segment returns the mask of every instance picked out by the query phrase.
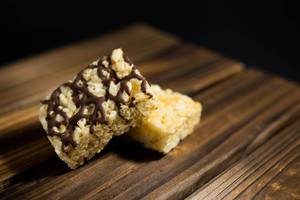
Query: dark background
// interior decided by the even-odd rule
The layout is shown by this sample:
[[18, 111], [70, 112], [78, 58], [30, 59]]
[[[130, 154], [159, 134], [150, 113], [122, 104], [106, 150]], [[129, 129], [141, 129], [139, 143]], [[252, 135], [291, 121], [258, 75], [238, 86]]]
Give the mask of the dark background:
[[113, 1], [101, 1], [93, 2], [83, 1], [79, 2], [71, 1], [40, 1], [34, 2], [9, 0], [11, 1], [1, 1], [0, 5], [0, 37], [1, 51], [0, 61], [1, 65], [41, 52], [76, 41], [85, 39], [117, 29], [131, 23], [142, 21], [166, 31], [176, 34], [188, 41], [194, 42], [216, 50], [227, 56], [241, 60], [249, 66], [256, 66], [273, 73], [278, 74], [294, 80], [300, 82], [299, 55], [300, 51], [299, 32], [297, 28], [300, 24], [298, 19], [299, 11], [297, 4], [286, 1], [186, 1], [177, 2], [173, 1], [156, 3], [152, 1], [138, 1], [141, 3], [133, 3]]

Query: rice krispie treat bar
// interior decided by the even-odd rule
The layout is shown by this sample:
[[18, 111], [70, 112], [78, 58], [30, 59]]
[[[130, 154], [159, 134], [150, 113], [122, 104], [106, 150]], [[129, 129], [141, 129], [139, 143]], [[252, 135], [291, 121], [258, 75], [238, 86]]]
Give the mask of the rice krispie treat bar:
[[123, 53], [122, 49], [115, 49], [110, 56], [106, 56], [94, 62], [77, 74], [74, 79], [63, 84], [53, 91], [53, 93], [42, 102], [39, 118], [57, 155], [73, 169], [81, 165], [103, 149], [113, 135], [120, 135], [127, 131], [132, 127], [136, 125], [138, 119], [143, 116], [147, 116], [149, 110], [155, 109], [154, 101], [148, 101], [152, 98], [151, 89], [148, 83], [138, 70]]
[[129, 136], [134, 140], [143, 143], [145, 147], [150, 148], [163, 153], [168, 153], [172, 149], [183, 139], [188, 135], [192, 133], [195, 127], [199, 122], [202, 108], [201, 104], [192, 100], [191, 98], [187, 96], [173, 91], [169, 89], [165, 90], [161, 89], [158, 85], [152, 85], [151, 87], [153, 94], [154, 99], [158, 100], [157, 108], [152, 109], [149, 115], [142, 117], [135, 128], [134, 128], [129, 132]]

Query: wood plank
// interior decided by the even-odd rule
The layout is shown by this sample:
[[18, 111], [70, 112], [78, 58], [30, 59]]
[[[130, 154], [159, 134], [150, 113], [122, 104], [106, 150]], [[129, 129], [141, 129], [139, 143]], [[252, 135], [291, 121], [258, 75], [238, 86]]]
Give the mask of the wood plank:
[[[149, 150], [144, 149], [134, 143], [126, 142], [120, 139], [115, 139], [103, 153], [101, 158], [96, 159], [76, 171], [68, 171], [57, 161], [52, 161], [50, 172], [42, 165], [33, 171], [39, 173], [32, 181], [22, 179], [23, 182], [12, 187], [5, 191], [4, 195], [11, 198], [33, 199], [58, 198], [70, 199], [74, 198], [97, 199], [133, 199], [157, 197], [163, 199], [170, 198], [179, 199], [188, 195], [196, 188], [204, 184], [240, 157], [240, 153], [261, 133], [269, 127], [274, 126], [273, 131], [269, 131], [270, 136], [278, 132], [279, 127], [283, 127], [281, 116], [294, 120], [300, 111], [290, 112], [292, 108], [299, 100], [299, 87], [277, 78], [273, 78], [255, 70], [251, 70], [240, 74], [195, 96], [203, 102], [205, 108], [203, 121], [194, 133], [180, 144], [175, 150], [163, 157]], [[265, 84], [256, 84], [261, 81]], [[46, 173], [48, 177], [41, 176]], [[237, 84], [242, 80], [243, 84]], [[270, 137], [264, 137], [267, 141]], [[138, 155], [133, 152], [140, 152]]]
[[[138, 24], [111, 34], [47, 52], [10, 65], [0, 70], [0, 104], [3, 108], [0, 112], [0, 198], [7, 199], [161, 199], [210, 199], [233, 198], [244, 199], [263, 198], [282, 199], [286, 197], [297, 199], [299, 195], [299, 185], [300, 135], [300, 88], [295, 84], [254, 69], [243, 70], [242, 64], [201, 47], [183, 42], [177, 38], [142, 24]], [[125, 137], [114, 138], [100, 155], [98, 155], [84, 166], [72, 171], [55, 156], [37, 119], [38, 101], [42, 98], [58, 84], [72, 77], [80, 68], [111, 49], [119, 46], [123, 47], [138, 65], [143, 74], [152, 82], [188, 94], [201, 101], [204, 108], [202, 121], [193, 134], [186, 139], [174, 150], [165, 156], [142, 147], [134, 142], [127, 141]]]
[[[193, 90], [200, 90], [204, 88], [236, 73], [243, 69], [242, 64], [232, 60], [222, 57], [203, 48], [199, 48], [189, 44], [187, 45], [182, 45], [178, 48], [174, 48], [161, 55], [157, 55], [153, 60], [150, 58], [145, 61], [140, 63], [141, 65], [140, 69], [149, 77], [149, 80], [164, 84], [164, 81], [171, 79], [180, 79], [181, 84], [170, 86], [175, 89], [184, 92], [190, 92], [187, 87], [180, 89], [181, 86], [185, 86], [184, 81], [181, 77], [188, 76], [192, 73], [202, 78], [200, 80], [194, 79], [188, 83], [197, 83], [197, 87], [194, 87]], [[28, 168], [49, 159], [53, 155], [52, 150], [45, 137], [37, 120], [37, 115], [38, 105], [34, 104], [25, 107], [0, 118], [0, 141], [6, 142], [5, 148], [0, 147], [0, 151], [2, 155], [2, 161], [0, 164], [0, 181], [3, 187], [9, 184], [9, 180], [16, 175]], [[39, 144], [43, 144], [40, 151], [35, 153], [29, 153], [24, 155], [23, 151], [31, 152], [36, 151], [32, 144]], [[10, 160], [11, 155], [15, 155], [16, 159]], [[206, 76], [202, 76], [199, 74], [206, 74]], [[19, 155], [23, 159], [18, 159]], [[18, 138], [17, 142], [14, 138]], [[155, 66], [155, 70], [150, 70], [154, 68]], [[198, 82], [204, 82], [201, 84]], [[177, 70], [180, 66], [181, 68]]]
[[[300, 120], [297, 121], [282, 131], [268, 142], [264, 144], [254, 152], [248, 156], [242, 159], [215, 179], [191, 195], [188, 199], [234, 199], [238, 197], [240, 199], [252, 199], [255, 197], [258, 199], [278, 199], [296, 199], [297, 195], [299, 195], [299, 187], [297, 192], [297, 185], [299, 186], [299, 176], [293, 173], [298, 171], [292, 170], [293, 175], [287, 176], [281, 171], [288, 165], [296, 159], [300, 157]], [[292, 182], [287, 182], [283, 185], [275, 180], [271, 180], [277, 176], [279, 174], [288, 179], [294, 179], [295, 186]], [[284, 187], [285, 191], [279, 187]], [[281, 195], [278, 190], [282, 191]], [[291, 192], [286, 196], [287, 192]], [[279, 194], [277, 196], [273, 194]], [[288, 198], [289, 195], [292, 198]]]

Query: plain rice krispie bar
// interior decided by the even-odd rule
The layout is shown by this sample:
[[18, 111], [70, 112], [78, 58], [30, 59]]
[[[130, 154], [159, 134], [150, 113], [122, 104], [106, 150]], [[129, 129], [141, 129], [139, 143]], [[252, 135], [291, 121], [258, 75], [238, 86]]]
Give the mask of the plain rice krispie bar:
[[103, 149], [113, 135], [120, 135], [127, 131], [132, 127], [136, 125], [138, 119], [143, 116], [147, 116], [149, 110], [155, 109], [155, 105], [154, 101], [148, 101], [152, 98], [151, 89], [145, 78], [142, 76], [138, 70], [123, 53], [122, 49], [115, 49], [110, 56], [106, 56], [94, 62], [77, 74], [74, 79], [61, 85], [50, 95], [42, 102], [39, 118], [43, 127], [47, 133], [48, 137], [58, 156], [73, 169], [81, 165]]
[[191, 98], [187, 96], [173, 91], [169, 89], [165, 90], [161, 89], [158, 85], [152, 85], [151, 87], [153, 94], [153, 100], [157, 101], [157, 107], [152, 110], [149, 115], [142, 117], [135, 128], [132, 129], [129, 133], [130, 138], [134, 140], [142, 143], [146, 147], [164, 153], [168, 153], [172, 149], [183, 139], [188, 135], [192, 133], [195, 127], [199, 122], [202, 108], [201, 104], [192, 100]]

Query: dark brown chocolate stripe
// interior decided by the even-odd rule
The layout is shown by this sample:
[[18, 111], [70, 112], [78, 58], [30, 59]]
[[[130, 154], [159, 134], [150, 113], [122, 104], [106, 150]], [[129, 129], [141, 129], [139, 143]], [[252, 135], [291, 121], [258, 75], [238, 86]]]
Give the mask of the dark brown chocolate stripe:
[[[76, 144], [73, 138], [74, 129], [79, 119], [85, 118], [87, 122], [91, 127], [91, 133], [94, 133], [94, 126], [98, 124], [106, 124], [108, 123], [103, 103], [108, 100], [114, 101], [119, 109], [121, 105], [128, 103], [128, 106], [132, 106], [134, 99], [130, 97], [130, 89], [127, 84], [128, 81], [135, 78], [142, 81], [141, 86], [141, 91], [151, 97], [152, 95], [147, 92], [147, 80], [141, 75], [140, 75], [136, 68], [126, 55], [123, 59], [128, 63], [133, 66], [131, 73], [123, 78], [119, 78], [114, 70], [113, 71], [111, 60], [109, 56], [104, 56], [99, 61], [96, 66], [90, 65], [79, 72], [74, 80], [63, 84], [53, 91], [49, 99], [40, 103], [48, 105], [47, 111], [48, 135], [51, 136], [59, 136], [63, 144], [63, 150], [67, 152], [71, 144], [74, 148]], [[83, 77], [83, 72], [88, 68], [92, 69], [97, 68], [97, 74], [102, 81], [102, 83], [106, 88], [106, 95], [104, 96], [98, 97], [88, 91], [87, 81]], [[60, 87], [69, 87], [73, 91], [72, 96], [74, 103], [79, 110], [78, 112], [69, 119], [66, 113], [59, 108], [60, 101], [58, 96], [61, 94]], [[116, 84], [120, 83], [120, 88], [115, 97], [109, 93], [109, 87], [112, 82]], [[92, 115], [84, 115], [84, 108], [89, 105], [94, 105], [94, 109]], [[61, 133], [52, 129], [55, 127], [59, 127], [62, 125], [66, 125], [66, 130]], [[131, 99], [127, 102], [121, 97], [124, 91]], [[58, 113], [62, 116], [63, 120], [59, 123], [55, 118]], [[102, 64], [103, 60], [108, 62], [108, 67], [106, 67]], [[104, 75], [103, 71], [107, 71], [107, 75]], [[123, 118], [123, 116], [118, 112], [119, 116]]]

